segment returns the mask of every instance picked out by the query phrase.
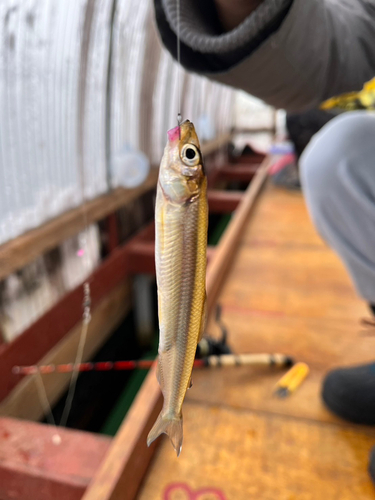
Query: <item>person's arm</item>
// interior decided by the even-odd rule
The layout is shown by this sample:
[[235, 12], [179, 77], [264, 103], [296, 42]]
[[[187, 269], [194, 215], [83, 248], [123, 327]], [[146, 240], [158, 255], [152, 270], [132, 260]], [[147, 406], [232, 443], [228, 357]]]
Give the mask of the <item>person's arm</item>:
[[[363, 83], [375, 76], [375, 5], [367, 0], [258, 0], [180, 0], [181, 63], [189, 70], [205, 75], [212, 79], [244, 90], [277, 107], [293, 111], [299, 111], [316, 107], [330, 96], [363, 88]], [[157, 24], [164, 44], [174, 57], [176, 57], [177, 0], [154, 0]]]
[[243, 22], [264, 0], [215, 0], [216, 8], [219, 20], [222, 26], [225, 31], [229, 31], [235, 28]]

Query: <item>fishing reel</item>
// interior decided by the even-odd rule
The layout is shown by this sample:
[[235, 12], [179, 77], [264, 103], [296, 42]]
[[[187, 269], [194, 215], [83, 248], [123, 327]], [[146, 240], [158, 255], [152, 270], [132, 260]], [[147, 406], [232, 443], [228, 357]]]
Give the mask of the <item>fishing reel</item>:
[[196, 358], [198, 359], [205, 358], [209, 356], [214, 355], [232, 354], [232, 351], [230, 347], [227, 342], [228, 336], [228, 331], [226, 325], [222, 322], [221, 318], [222, 308], [219, 303], [216, 308], [215, 315], [215, 321], [218, 325], [221, 331], [221, 339], [216, 339], [209, 336], [205, 336], [197, 345]]

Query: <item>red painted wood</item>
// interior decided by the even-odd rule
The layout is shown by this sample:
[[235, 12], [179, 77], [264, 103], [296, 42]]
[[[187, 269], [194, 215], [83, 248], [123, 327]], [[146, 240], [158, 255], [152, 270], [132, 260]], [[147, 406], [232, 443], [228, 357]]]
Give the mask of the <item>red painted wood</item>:
[[139, 242], [137, 241], [147, 242], [154, 241], [155, 237], [155, 225], [154, 221], [152, 221], [140, 231], [136, 234], [132, 240], [132, 242]]
[[[20, 380], [23, 376], [12, 374], [12, 368], [16, 365], [34, 365], [82, 319], [83, 290], [81, 285], [67, 294], [52, 308], [19, 336], [10, 343], [0, 346], [0, 401], [4, 399]], [[127, 244], [115, 249], [112, 253], [95, 271], [89, 279], [91, 289], [92, 309], [94, 309], [100, 301], [106, 295], [129, 275], [128, 258], [128, 249]]]
[[243, 191], [235, 191], [213, 190], [208, 190], [208, 197], [209, 209], [211, 213], [217, 213], [221, 214], [230, 213], [234, 211], [237, 207], [241, 200], [243, 195]]
[[135, 274], [155, 274], [155, 241], [135, 241], [128, 245], [128, 260], [129, 272], [134, 275]]
[[208, 265], [213, 256], [215, 252], [216, 251], [214, 246], [208, 246], [207, 249], [207, 263]]
[[0, 328], [0, 347], [1, 349], [1, 345], [4, 344], [5, 340], [3, 332], [1, 328], [1, 325]]
[[119, 236], [117, 216], [116, 212], [109, 215], [106, 220], [107, 230], [107, 247], [108, 253], [111, 253], [118, 247], [119, 243]]
[[[135, 242], [131, 242], [128, 247], [128, 260], [129, 272], [132, 274], [138, 274], [143, 273], [156, 275], [155, 264], [155, 241], [137, 241]], [[212, 257], [215, 250], [214, 247], [207, 247], [207, 259], [208, 263]]]
[[[98, 469], [111, 443], [111, 439], [103, 436], [40, 424], [7, 418], [0, 418], [0, 500], [49, 500], [53, 499], [64, 500], [77, 500], [81, 498], [86, 488]], [[53, 443], [52, 437], [57, 434], [61, 437], [61, 443], [57, 445]]]
[[231, 157], [230, 160], [231, 163], [238, 164], [238, 163], [242, 164], [246, 163], [247, 164], [261, 164], [264, 159], [265, 159], [266, 155], [259, 153], [254, 153], [256, 154], [243, 155], [236, 157]]
[[[81, 320], [82, 314], [83, 288], [79, 286], [64, 297], [52, 308], [19, 336], [10, 343], [0, 345], [0, 401], [4, 399], [17, 384], [23, 376], [12, 373], [13, 365], [34, 365]], [[146, 273], [155, 274], [154, 251], [154, 222], [142, 229], [130, 242], [120, 247], [113, 248], [117, 236], [113, 230], [112, 251], [108, 258], [99, 266], [89, 279], [91, 289], [92, 309], [96, 307], [100, 300], [129, 275], [139, 273]], [[214, 213], [230, 213], [236, 209], [242, 197], [242, 192], [228, 191], [208, 190], [208, 199], [210, 211]], [[111, 225], [116, 224], [116, 219], [112, 219]]]
[[132, 239], [127, 246], [128, 253], [127, 256], [128, 269], [130, 274], [155, 274], [155, 226], [154, 222], [151, 222]]
[[230, 164], [220, 169], [218, 173], [217, 180], [238, 181], [250, 182], [254, 176], [260, 164]]

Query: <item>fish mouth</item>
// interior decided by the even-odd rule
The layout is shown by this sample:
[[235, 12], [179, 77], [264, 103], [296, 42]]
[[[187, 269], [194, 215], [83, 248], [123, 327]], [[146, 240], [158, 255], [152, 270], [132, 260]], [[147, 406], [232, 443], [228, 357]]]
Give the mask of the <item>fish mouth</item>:
[[183, 132], [186, 128], [190, 129], [194, 125], [188, 120], [186, 120], [177, 126], [167, 132], [168, 138], [170, 142], [174, 142], [181, 139], [181, 136]]

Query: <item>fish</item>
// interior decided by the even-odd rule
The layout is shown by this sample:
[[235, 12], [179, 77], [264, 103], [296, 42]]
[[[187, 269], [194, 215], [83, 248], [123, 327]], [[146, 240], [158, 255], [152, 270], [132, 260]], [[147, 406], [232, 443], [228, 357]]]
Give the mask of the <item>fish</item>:
[[208, 221], [207, 178], [204, 170], [200, 145], [194, 126], [188, 119], [168, 132], [168, 138], [159, 170], [155, 210], [155, 257], [158, 301], [159, 339], [157, 377], [164, 399], [162, 410], [148, 436], [147, 441], [148, 446], [163, 433], [167, 434], [178, 456], [181, 452], [183, 436], [182, 406], [187, 390], [192, 384], [191, 377], [197, 346], [204, 333], [206, 317], [206, 256]]

